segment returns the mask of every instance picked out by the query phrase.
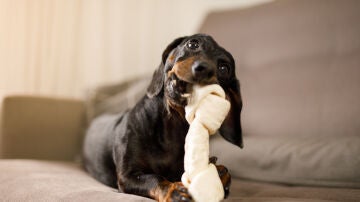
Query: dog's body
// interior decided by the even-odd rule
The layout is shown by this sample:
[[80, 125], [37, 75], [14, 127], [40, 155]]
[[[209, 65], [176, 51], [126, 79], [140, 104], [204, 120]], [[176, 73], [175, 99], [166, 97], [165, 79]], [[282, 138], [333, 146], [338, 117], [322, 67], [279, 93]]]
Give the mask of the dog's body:
[[[215, 42], [210, 36], [199, 34], [177, 39], [168, 46], [163, 54], [161, 65], [155, 72], [151, 83], [148, 88], [147, 93], [132, 109], [121, 114], [102, 116], [93, 121], [87, 134], [84, 145], [84, 157], [85, 167], [91, 175], [105, 184], [115, 187], [124, 192], [143, 196], [162, 201], [192, 201], [191, 197], [184, 186], [180, 183], [181, 176], [184, 171], [184, 149], [185, 139], [189, 126], [184, 117], [184, 107], [186, 103], [185, 94], [191, 93], [191, 85], [196, 84], [204, 85], [214, 83], [220, 84], [225, 91], [228, 99], [231, 103], [231, 109], [220, 130], [223, 137], [234, 144], [242, 147], [240, 120], [241, 100], [238, 81], [235, 75], [235, 65], [232, 56]], [[226, 194], [229, 190], [230, 177], [225, 167], [217, 166]]]

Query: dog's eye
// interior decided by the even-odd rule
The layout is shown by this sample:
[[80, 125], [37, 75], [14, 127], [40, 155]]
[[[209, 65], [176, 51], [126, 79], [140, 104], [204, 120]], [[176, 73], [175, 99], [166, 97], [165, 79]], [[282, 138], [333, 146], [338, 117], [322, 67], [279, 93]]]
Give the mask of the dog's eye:
[[194, 50], [198, 49], [200, 45], [198, 40], [197, 39], [193, 39], [191, 40], [187, 43], [187, 47], [193, 50]]
[[220, 64], [218, 67], [218, 76], [222, 78], [227, 78], [230, 74], [230, 68], [228, 64]]

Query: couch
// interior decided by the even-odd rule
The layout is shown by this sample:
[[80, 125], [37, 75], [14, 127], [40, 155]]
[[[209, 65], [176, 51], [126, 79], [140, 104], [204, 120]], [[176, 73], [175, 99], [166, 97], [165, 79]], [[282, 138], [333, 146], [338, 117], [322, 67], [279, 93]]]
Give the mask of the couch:
[[[234, 55], [237, 65], [237, 74], [240, 79], [243, 102], [242, 120], [244, 143], [244, 149], [235, 148], [220, 137], [211, 138], [211, 153], [219, 157], [219, 162], [227, 166], [233, 177], [230, 197], [226, 201], [360, 201], [360, 27], [360, 0], [279, 0], [251, 8], [226, 11], [213, 12], [208, 15], [199, 29], [200, 32], [211, 34], [217, 41]], [[153, 201], [142, 197], [121, 193], [96, 181], [85, 172], [81, 165], [81, 144], [87, 125], [92, 118], [104, 113], [115, 113], [132, 106], [143, 93], [150, 78], [144, 77], [113, 85], [99, 87], [89, 92], [86, 100], [18, 95], [5, 96], [1, 99], [0, 138], [0, 201]]]

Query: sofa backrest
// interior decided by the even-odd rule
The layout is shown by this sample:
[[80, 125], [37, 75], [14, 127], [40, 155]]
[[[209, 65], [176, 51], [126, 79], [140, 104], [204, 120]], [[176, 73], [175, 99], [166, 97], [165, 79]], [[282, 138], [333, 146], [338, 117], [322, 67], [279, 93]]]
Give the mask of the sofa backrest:
[[240, 79], [242, 95], [244, 104], [242, 115], [243, 131], [245, 135], [267, 136], [271, 135], [312, 136], [347, 136], [360, 135], [360, 1], [354, 0], [281, 0], [250, 8], [230, 11], [209, 13], [199, 31], [212, 35], [218, 43], [233, 54], [237, 64], [237, 74]]

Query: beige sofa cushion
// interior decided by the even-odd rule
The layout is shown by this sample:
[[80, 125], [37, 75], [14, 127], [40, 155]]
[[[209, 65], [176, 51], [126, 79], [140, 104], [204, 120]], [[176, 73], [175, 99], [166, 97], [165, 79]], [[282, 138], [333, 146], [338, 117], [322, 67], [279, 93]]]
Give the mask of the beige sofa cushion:
[[220, 137], [212, 138], [210, 147], [211, 149], [211, 154], [217, 156], [220, 162], [227, 166], [233, 176], [252, 180], [283, 183], [293, 185], [305, 185], [331, 187], [345, 187], [360, 188], [360, 174], [359, 170], [360, 166], [360, 137], [354, 136], [341, 138], [333, 137], [323, 138], [319, 137], [309, 138], [296, 138], [286, 137], [269, 137], [250, 137], [246, 138], [247, 145], [241, 150], [227, 142]]
[[254, 136], [269, 136], [286, 135], [295, 137], [332, 136], [345, 136], [360, 135], [360, 36], [360, 1], [356, 0], [281, 0], [246, 9], [212, 13], [206, 19], [200, 31], [212, 35], [216, 40], [233, 54], [238, 68], [244, 105], [242, 116], [244, 134]]
[[116, 202], [123, 201], [133, 201], [144, 202], [153, 200], [137, 196], [120, 193], [116, 190], [106, 186], [97, 181], [86, 173], [79, 165], [72, 163], [49, 161], [23, 160], [0, 160], [0, 189], [1, 201], [76, 201], [80, 202], [99, 201], [112, 201]]
[[109, 85], [99, 87], [88, 91], [87, 95], [86, 104], [87, 119], [90, 124], [91, 119], [92, 120], [99, 115], [108, 113], [111, 114], [122, 112], [134, 106], [137, 102], [140, 99], [146, 94], [146, 90], [151, 80], [152, 76], [151, 75], [132, 79], [127, 81]]

